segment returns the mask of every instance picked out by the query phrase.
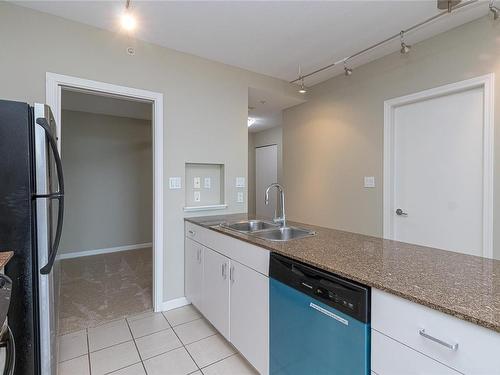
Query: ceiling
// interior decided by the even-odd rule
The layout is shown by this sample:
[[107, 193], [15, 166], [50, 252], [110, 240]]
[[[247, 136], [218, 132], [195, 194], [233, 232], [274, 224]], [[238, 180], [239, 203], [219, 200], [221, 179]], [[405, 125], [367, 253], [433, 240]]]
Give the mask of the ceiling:
[[300, 99], [282, 94], [266, 91], [261, 89], [249, 88], [248, 93], [248, 105], [249, 107], [248, 116], [255, 120], [254, 124], [248, 128], [249, 132], [254, 133], [274, 127], [282, 125], [282, 114], [283, 110], [292, 106], [305, 102], [305, 99]]
[[[138, 19], [137, 38], [170, 48], [289, 81], [296, 78], [299, 63], [304, 74], [345, 57], [438, 13], [435, 0], [405, 1], [201, 1], [148, 1], [132, 0], [131, 6]], [[108, 30], [120, 31], [118, 17], [125, 7], [125, 1], [47, 1], [15, 2], [21, 5]], [[433, 23], [407, 36], [408, 43], [414, 43], [488, 14], [488, 1], [481, 1]], [[397, 50], [400, 46], [397, 41], [352, 61], [353, 67], [362, 64]], [[336, 67], [306, 80], [307, 85], [316, 84], [342, 72], [343, 67]]]
[[147, 120], [152, 120], [152, 103], [134, 100], [125, 97], [121, 97], [87, 91], [63, 88], [61, 96], [61, 106], [63, 110], [68, 110], [115, 116]]

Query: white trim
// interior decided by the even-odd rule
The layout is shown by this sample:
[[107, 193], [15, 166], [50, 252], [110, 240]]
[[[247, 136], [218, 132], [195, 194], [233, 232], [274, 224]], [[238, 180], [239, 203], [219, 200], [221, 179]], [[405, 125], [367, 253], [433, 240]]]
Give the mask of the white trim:
[[383, 237], [389, 239], [393, 239], [393, 215], [392, 198], [394, 194], [393, 178], [394, 170], [394, 163], [392, 154], [394, 149], [394, 111], [397, 107], [437, 97], [475, 88], [483, 88], [484, 96], [484, 121], [483, 190], [483, 257], [493, 258], [493, 188], [494, 180], [493, 176], [494, 170], [493, 166], [494, 160], [494, 85], [495, 75], [492, 73], [474, 78], [442, 86], [397, 98], [391, 99], [384, 102], [384, 129], [383, 202]]
[[149, 247], [153, 247], [151, 242], [149, 243], [145, 243], [130, 245], [120, 246], [108, 248], [104, 248], [98, 249], [88, 250], [73, 252], [64, 252], [60, 253], [57, 257], [58, 260], [70, 259], [89, 256], [96, 255], [125, 251], [132, 250], [140, 249]]
[[198, 206], [188, 206], [184, 207], [184, 211], [187, 212], [205, 211], [216, 210], [222, 210], [227, 208], [229, 206], [226, 204], [220, 204], [216, 205]]
[[190, 304], [189, 299], [188, 301], [186, 297], [182, 297], [178, 298], [163, 302], [161, 306], [161, 311], [166, 311], [174, 309], [185, 306]]
[[155, 311], [160, 311], [163, 301], [163, 269], [164, 231], [163, 178], [163, 164], [164, 160], [163, 143], [163, 109], [164, 97], [162, 93], [155, 92], [74, 77], [46, 72], [46, 102], [52, 109], [58, 128], [58, 145], [60, 150], [61, 138], [61, 87], [67, 87], [104, 93], [149, 101], [153, 102], [153, 172], [153, 194], [154, 198], [153, 211], [154, 226], [153, 231], [153, 306]]

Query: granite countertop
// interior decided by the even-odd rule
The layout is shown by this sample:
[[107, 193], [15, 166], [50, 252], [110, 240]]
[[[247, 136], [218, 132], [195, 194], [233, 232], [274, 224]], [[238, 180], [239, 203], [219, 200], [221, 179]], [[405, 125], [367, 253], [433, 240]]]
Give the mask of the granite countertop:
[[11, 251], [1, 251], [0, 254], [0, 268], [3, 268], [9, 261], [12, 257], [13, 256], [13, 252]]
[[358, 282], [387, 292], [496, 331], [500, 333], [500, 261], [384, 239], [338, 230], [291, 222], [289, 224], [316, 230], [316, 236], [284, 242], [271, 242], [220, 227], [218, 223], [252, 219], [246, 214], [186, 218], [185, 220], [233, 237]]

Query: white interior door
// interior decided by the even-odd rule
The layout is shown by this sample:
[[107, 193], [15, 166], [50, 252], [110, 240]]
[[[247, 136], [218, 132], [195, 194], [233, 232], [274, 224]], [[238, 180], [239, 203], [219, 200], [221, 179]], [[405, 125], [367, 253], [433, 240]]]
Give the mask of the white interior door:
[[259, 217], [270, 218], [274, 217], [277, 200], [277, 195], [275, 191], [273, 191], [269, 198], [269, 205], [265, 205], [265, 189], [271, 184], [277, 182], [277, 160], [278, 154], [277, 145], [268, 145], [270, 146], [257, 147], [255, 151], [256, 159], [255, 165], [256, 171], [256, 215]]
[[391, 146], [384, 151], [390, 153], [391, 164], [384, 167], [390, 167], [390, 175], [388, 190], [389, 205], [385, 205], [384, 224], [391, 227], [384, 229], [385, 237], [400, 241], [481, 256], [485, 256], [485, 244], [488, 233], [484, 230], [485, 212], [483, 206], [485, 202], [485, 188], [487, 168], [485, 168], [485, 151], [486, 143], [491, 137], [484, 137], [489, 128], [485, 124], [485, 100], [484, 87], [474, 87], [460, 91], [455, 91], [394, 107], [392, 114], [392, 126], [385, 131], [390, 131]]

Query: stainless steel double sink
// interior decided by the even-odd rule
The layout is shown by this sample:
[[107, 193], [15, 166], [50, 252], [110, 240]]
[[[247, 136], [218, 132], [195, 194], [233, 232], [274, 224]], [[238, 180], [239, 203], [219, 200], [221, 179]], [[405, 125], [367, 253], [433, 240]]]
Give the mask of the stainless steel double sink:
[[251, 235], [261, 239], [272, 241], [287, 241], [311, 236], [315, 235], [315, 232], [307, 229], [296, 227], [282, 227], [278, 224], [262, 220], [249, 220], [245, 221], [241, 221], [232, 223], [224, 223], [219, 225], [224, 228]]

